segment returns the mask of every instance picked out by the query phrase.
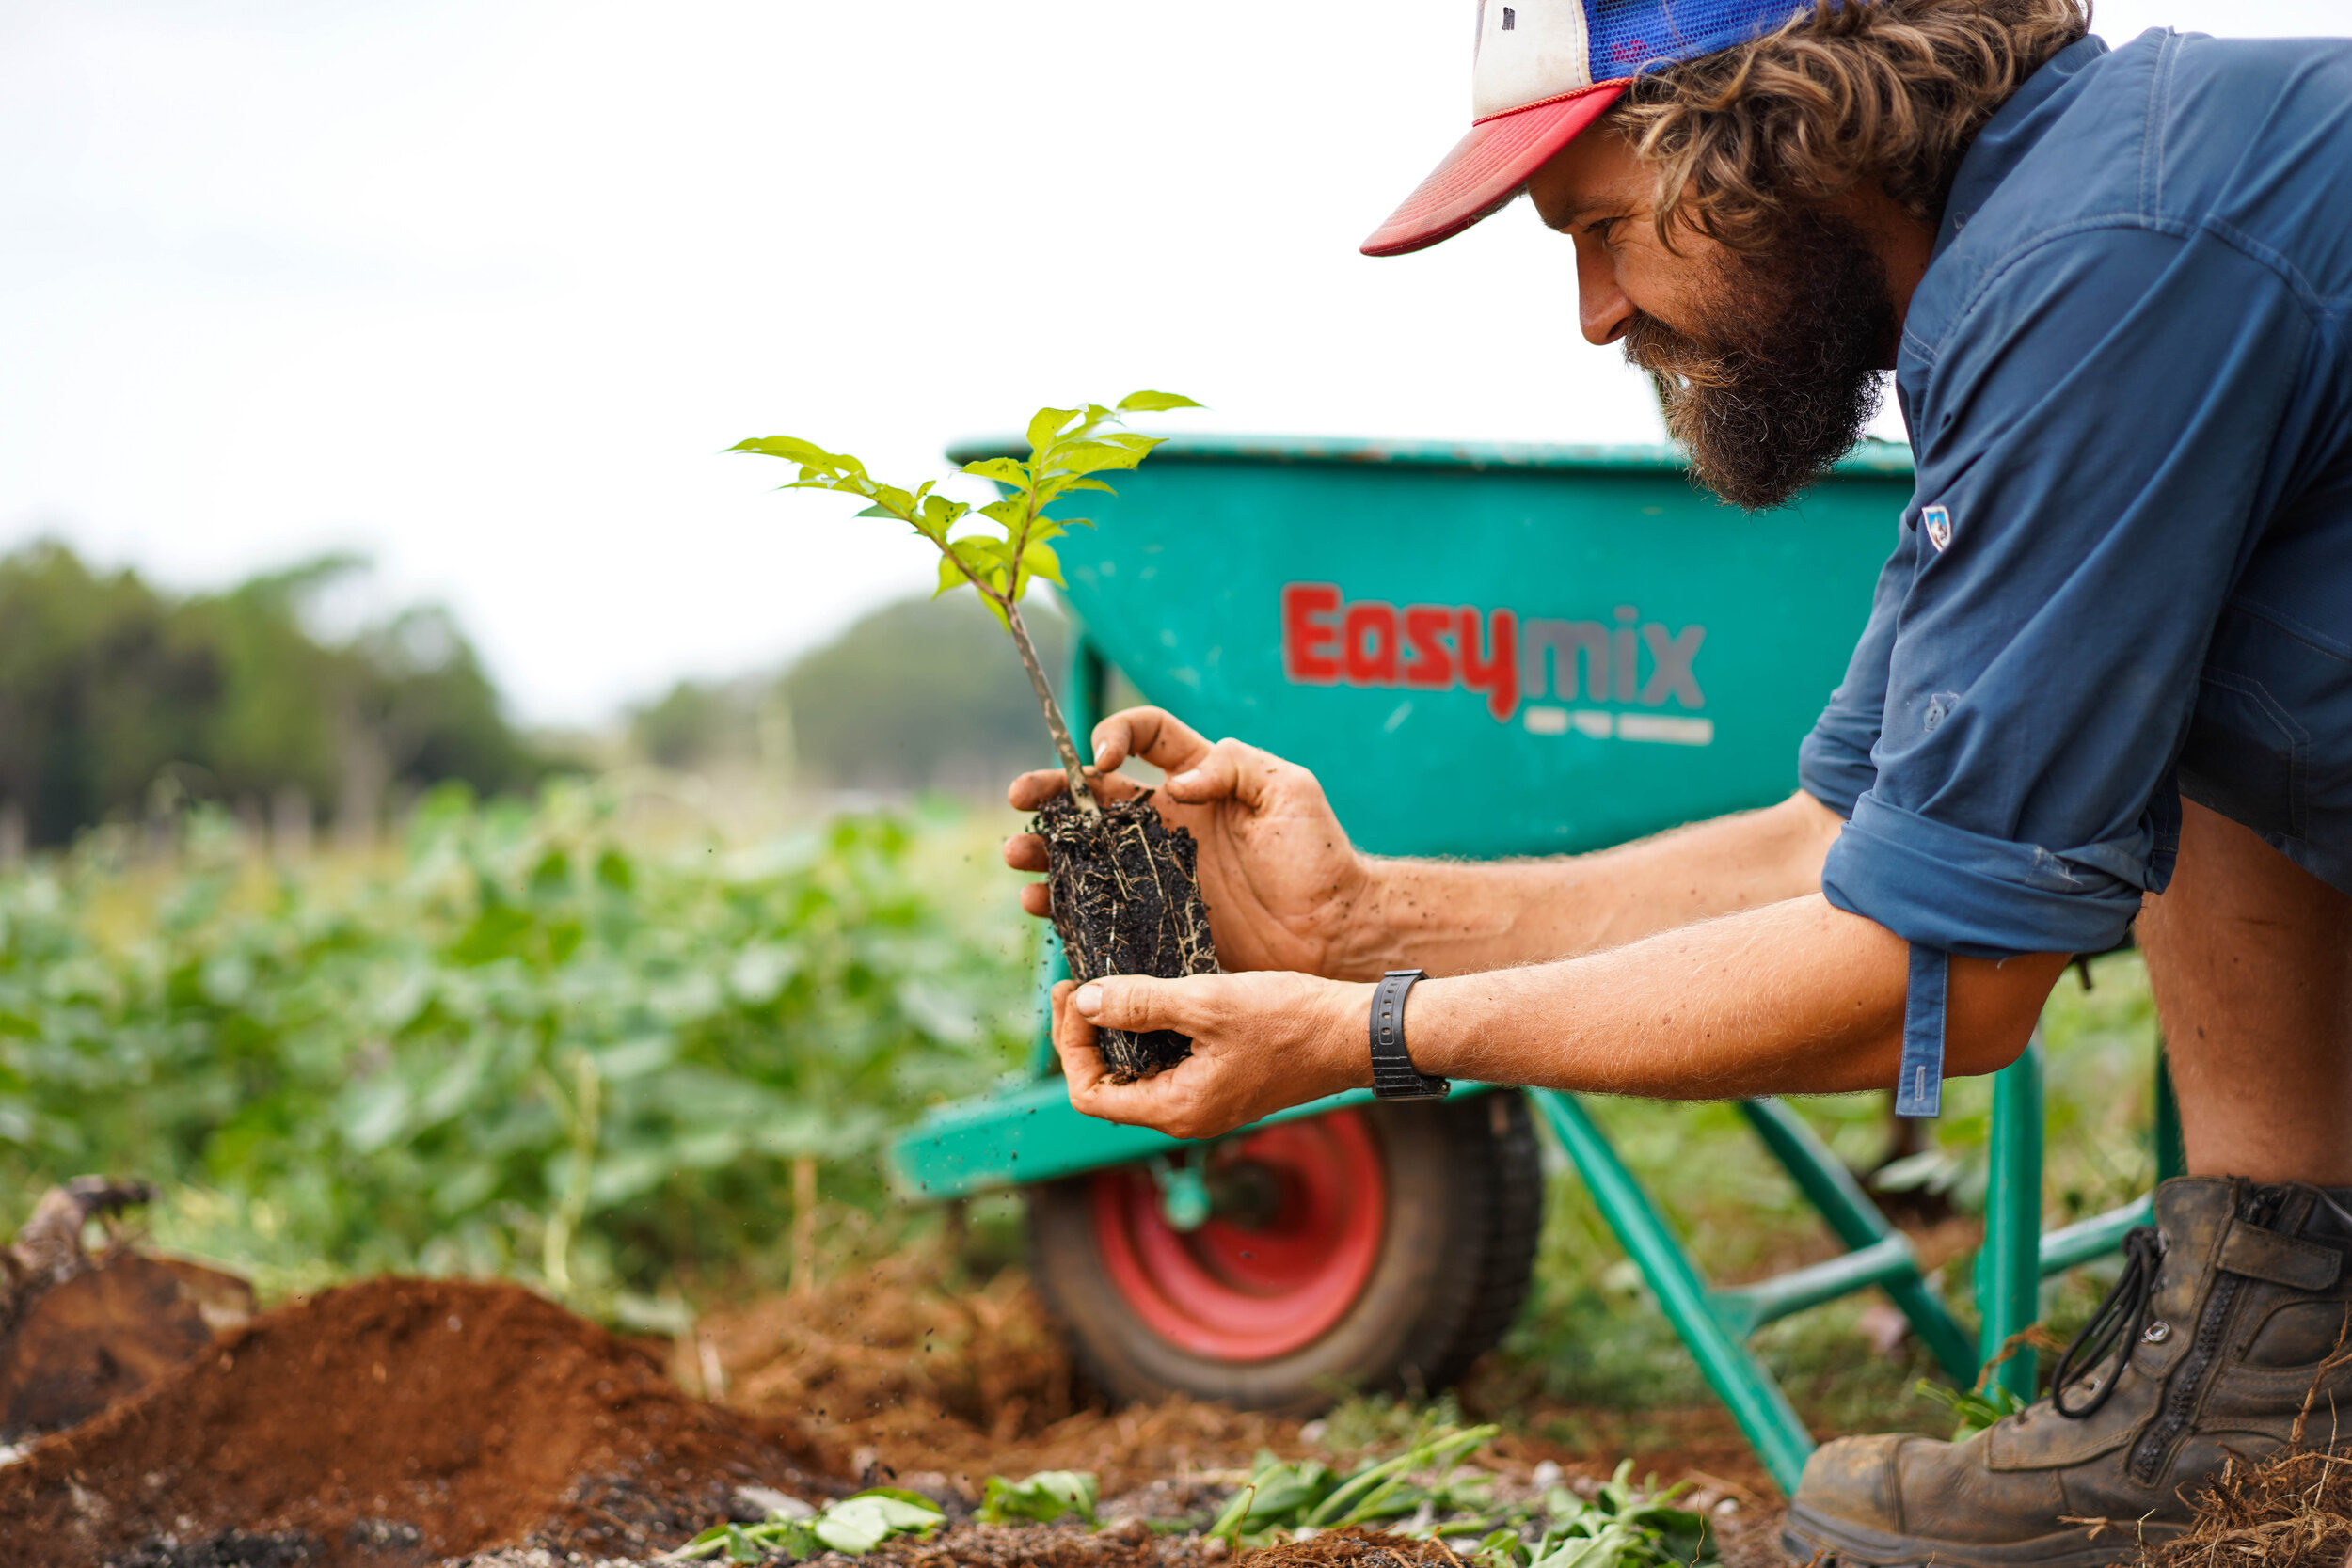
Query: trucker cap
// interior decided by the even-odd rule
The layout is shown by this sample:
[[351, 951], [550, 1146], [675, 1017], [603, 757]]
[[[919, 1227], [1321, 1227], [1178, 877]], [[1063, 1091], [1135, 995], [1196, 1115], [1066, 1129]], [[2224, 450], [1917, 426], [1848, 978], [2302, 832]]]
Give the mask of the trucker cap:
[[1797, 0], [1479, 0], [1470, 131], [1360, 248], [1368, 256], [1392, 256], [1424, 248], [1458, 233], [1509, 202], [1533, 173], [1600, 117], [1640, 72], [1733, 47], [1772, 31], [1811, 5]]

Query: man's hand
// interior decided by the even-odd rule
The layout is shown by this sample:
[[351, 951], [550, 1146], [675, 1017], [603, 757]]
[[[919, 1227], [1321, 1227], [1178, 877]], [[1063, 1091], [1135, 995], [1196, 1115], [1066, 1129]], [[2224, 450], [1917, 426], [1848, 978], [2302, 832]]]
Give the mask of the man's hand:
[[[1374, 985], [1336, 982], [1296, 973], [1256, 972], [1166, 979], [1112, 975], [1085, 985], [1064, 980], [1052, 991], [1053, 1033], [1073, 1109], [1113, 1122], [1147, 1126], [1176, 1138], [1214, 1137], [1282, 1109], [1372, 1083], [1367, 1029]], [[1140, 1030], [1170, 1028], [1193, 1037], [1193, 1054], [1168, 1071], [1126, 1085], [1109, 1083], [1095, 1044], [1098, 1024]]]
[[[1138, 706], [1106, 718], [1093, 729], [1096, 785], [1103, 800], [1127, 799], [1139, 787], [1112, 774], [1132, 754], [1164, 770], [1168, 778], [1152, 801], [1168, 826], [1187, 828], [1200, 846], [1200, 877], [1219, 961], [1227, 971], [1288, 970], [1318, 974], [1346, 974], [1360, 967], [1350, 956], [1351, 922], [1366, 900], [1371, 879], [1364, 860], [1354, 851], [1311, 772], [1231, 738], [1213, 744], [1161, 709]], [[1067, 786], [1058, 769], [1025, 773], [1012, 784], [1009, 800], [1017, 810], [1033, 811]], [[1048, 863], [1043, 839], [1025, 832], [1007, 841], [1004, 857], [1014, 869], [1043, 873]], [[1040, 882], [1022, 890], [1023, 906], [1032, 915], [1047, 915], [1048, 890]]]

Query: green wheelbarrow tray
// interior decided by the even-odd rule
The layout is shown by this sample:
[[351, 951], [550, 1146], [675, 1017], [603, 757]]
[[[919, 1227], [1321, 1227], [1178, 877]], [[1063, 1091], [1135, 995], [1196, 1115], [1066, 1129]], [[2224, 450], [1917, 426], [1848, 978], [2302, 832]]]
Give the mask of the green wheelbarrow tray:
[[[1355, 843], [1375, 853], [1487, 858], [1583, 851], [1784, 798], [1795, 788], [1794, 753], [1842, 673], [1912, 486], [1908, 451], [1873, 443], [1786, 509], [1749, 516], [1696, 490], [1670, 449], [1406, 444], [1178, 436], [1087, 508], [1100, 525], [1061, 541], [1067, 602], [1079, 626], [1065, 697], [1081, 737], [1100, 715], [1110, 669], [1207, 736], [1242, 737], [1314, 770]], [[2111, 1247], [2146, 1205], [2040, 1237], [2040, 1048], [2004, 1074], [1996, 1090], [1994, 1191], [1979, 1281], [1980, 1335], [1964, 1334], [1923, 1279], [1910, 1246], [1801, 1119], [1772, 1100], [1745, 1103], [1746, 1117], [1848, 1249], [1842, 1257], [1759, 1285], [1713, 1289], [1574, 1095], [1458, 1086], [1441, 1134], [1359, 1092], [1300, 1107], [1204, 1148], [1072, 1112], [1041, 1036], [1031, 1080], [935, 1111], [895, 1139], [885, 1158], [901, 1193], [941, 1199], [1018, 1185], [1029, 1194], [1040, 1283], [1073, 1329], [1083, 1365], [1112, 1392], [1183, 1390], [1277, 1407], [1297, 1402], [1304, 1379], [1375, 1375], [1435, 1386], [1493, 1342], [1523, 1291], [1534, 1242], [1532, 1118], [1549, 1127], [1776, 1481], [1792, 1489], [1812, 1440], [1745, 1338], [1765, 1322], [1869, 1285], [1887, 1290], [1949, 1375], [1963, 1381], [2032, 1319], [2042, 1273]], [[1363, 1330], [1358, 1306], [1393, 1285], [1406, 1236], [1459, 1252], [1473, 1222], [1500, 1234], [1438, 1269], [1479, 1281], [1471, 1295]], [[1485, 1172], [1433, 1230], [1404, 1191], [1455, 1179], [1456, 1168]], [[2030, 1392], [2030, 1353], [2011, 1355], [1994, 1375]], [[955, 449], [955, 461], [1024, 450], [1009, 440]], [[1041, 989], [1065, 973], [1050, 951]], [[1330, 1361], [1351, 1333], [1367, 1344]]]

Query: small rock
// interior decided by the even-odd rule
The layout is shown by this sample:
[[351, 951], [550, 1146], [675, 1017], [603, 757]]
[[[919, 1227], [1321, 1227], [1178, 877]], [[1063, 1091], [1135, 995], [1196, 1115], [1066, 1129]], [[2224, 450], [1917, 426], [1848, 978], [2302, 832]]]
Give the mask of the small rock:
[[1230, 1552], [1230, 1544], [1224, 1536], [1213, 1536], [1203, 1541], [1200, 1548], [1200, 1555], [1204, 1560], [1216, 1561], [1225, 1560]]
[[1531, 1474], [1531, 1484], [1540, 1490], [1547, 1490], [1561, 1484], [1565, 1475], [1563, 1468], [1556, 1461], [1545, 1460], [1536, 1465]]
[[1152, 1532], [1148, 1522], [1140, 1516], [1129, 1515], [1106, 1527], [1104, 1533], [1129, 1544], [1140, 1544], [1152, 1538]]

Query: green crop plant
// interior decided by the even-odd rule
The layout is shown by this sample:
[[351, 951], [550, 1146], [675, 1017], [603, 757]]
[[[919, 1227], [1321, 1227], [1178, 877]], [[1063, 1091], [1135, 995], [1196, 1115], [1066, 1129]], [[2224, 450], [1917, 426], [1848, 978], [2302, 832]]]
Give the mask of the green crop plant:
[[987, 457], [966, 464], [961, 472], [993, 482], [1007, 492], [996, 501], [977, 507], [935, 493], [936, 480], [909, 490], [875, 480], [859, 459], [790, 436], [748, 438], [730, 450], [774, 456], [797, 466], [798, 477], [782, 488], [842, 491], [870, 502], [859, 516], [895, 519], [911, 527], [940, 554], [938, 593], [970, 586], [1010, 636], [1024, 664], [1075, 803], [1090, 814], [1099, 810], [1085, 782], [1083, 765], [1022, 614], [1020, 602], [1036, 578], [1064, 585], [1053, 541], [1073, 527], [1092, 526], [1089, 518], [1050, 516], [1045, 509], [1073, 492], [1113, 492], [1097, 474], [1136, 468], [1163, 439], [1115, 428], [1124, 416], [1201, 406], [1179, 394], [1141, 389], [1111, 405], [1040, 409], [1027, 424], [1028, 458]]
[[476, 806], [459, 790], [428, 797], [397, 851], [277, 864], [241, 847], [228, 818], [190, 816], [180, 859], [161, 865], [107, 835], [0, 877], [0, 1187], [22, 1196], [2, 1234], [46, 1183], [93, 1169], [157, 1180], [159, 1239], [262, 1270], [264, 1283], [306, 1287], [343, 1271], [408, 1270], [519, 1275], [596, 1310], [688, 1274], [746, 1262], [775, 1271], [796, 1229], [805, 1277], [821, 1162], [829, 1225], [882, 1202], [874, 1153], [884, 1132], [934, 1102], [984, 1088], [1019, 1058], [1032, 952], [1017, 911], [952, 891], [973, 869], [989, 830], [943, 809], [843, 816], [764, 843], [650, 842], [628, 831], [611, 790], [565, 784], [537, 803]]

